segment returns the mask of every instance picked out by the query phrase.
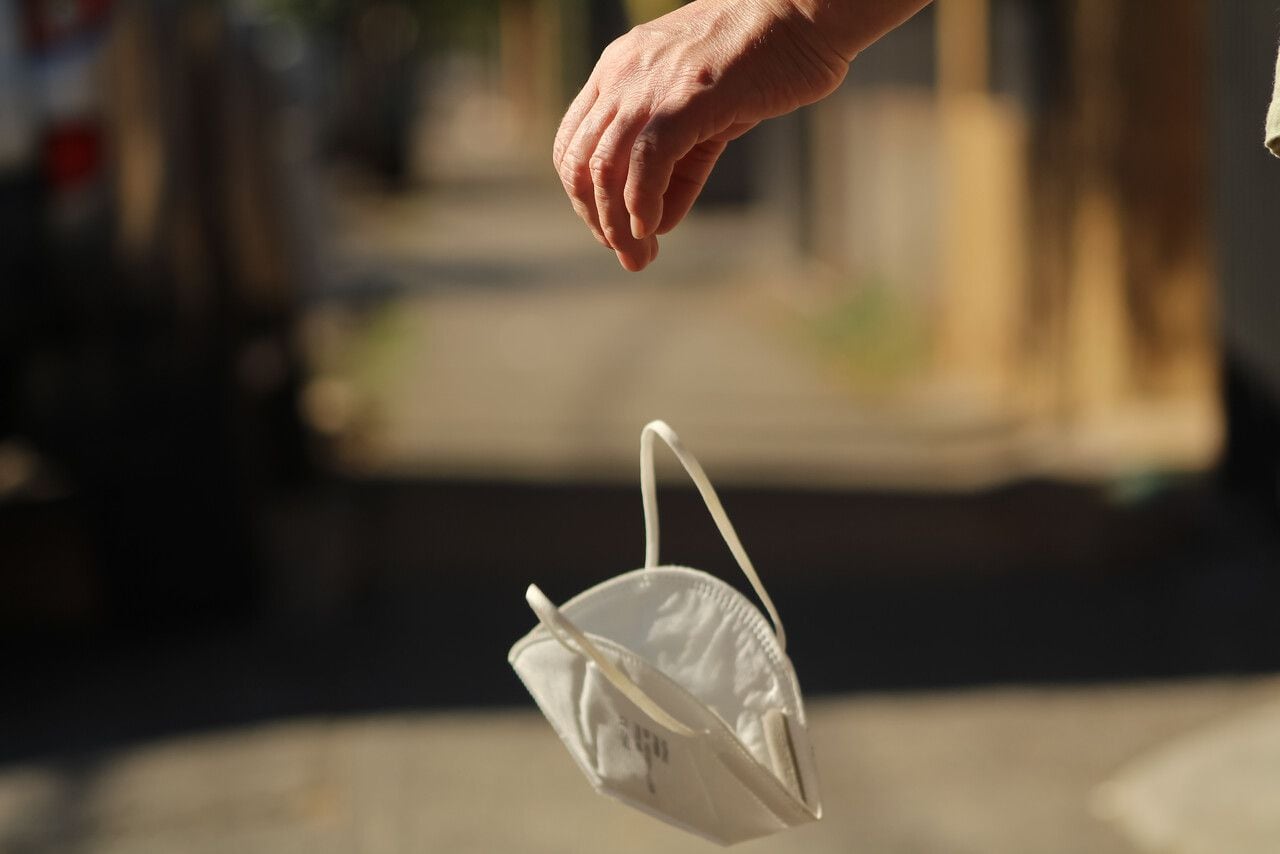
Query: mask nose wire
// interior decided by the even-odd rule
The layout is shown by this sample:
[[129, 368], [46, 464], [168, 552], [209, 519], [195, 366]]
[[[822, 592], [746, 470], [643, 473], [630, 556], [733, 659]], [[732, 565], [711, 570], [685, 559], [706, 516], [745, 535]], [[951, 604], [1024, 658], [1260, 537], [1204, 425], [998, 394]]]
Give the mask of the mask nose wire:
[[611, 684], [654, 721], [676, 734], [686, 737], [695, 736], [696, 732], [676, 719], [652, 698], [626, 674], [606, 657], [594, 642], [560, 611], [536, 585], [531, 584], [526, 591], [526, 600], [541, 623], [565, 649], [576, 655], [584, 655], [594, 662], [600, 671]]
[[641, 483], [646, 533], [645, 569], [658, 566], [659, 544], [659, 525], [654, 464], [654, 437], [660, 437], [670, 447], [693, 481], [722, 536], [741, 569], [764, 606], [773, 624], [777, 641], [782, 651], [786, 652], [786, 635], [779, 615], [706, 474], [696, 459], [683, 445], [677, 434], [664, 421], [656, 420], [644, 426], [641, 436]]

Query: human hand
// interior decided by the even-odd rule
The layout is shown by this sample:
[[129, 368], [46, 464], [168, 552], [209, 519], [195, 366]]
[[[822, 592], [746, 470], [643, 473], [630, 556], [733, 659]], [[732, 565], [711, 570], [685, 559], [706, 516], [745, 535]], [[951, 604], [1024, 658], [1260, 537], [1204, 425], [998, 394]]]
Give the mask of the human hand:
[[[823, 98], [840, 84], [860, 43], [849, 26], [836, 27], [814, 14], [817, 7], [854, 4], [811, 3], [806, 0], [697, 0], [669, 14], [636, 28], [609, 45], [563, 119], [555, 139], [553, 161], [575, 210], [602, 244], [614, 250], [623, 268], [639, 272], [657, 257], [659, 236], [672, 230], [689, 212], [726, 144], [761, 122]], [[922, 6], [926, 0], [871, 0], [862, 4], [883, 15], [883, 7]]]

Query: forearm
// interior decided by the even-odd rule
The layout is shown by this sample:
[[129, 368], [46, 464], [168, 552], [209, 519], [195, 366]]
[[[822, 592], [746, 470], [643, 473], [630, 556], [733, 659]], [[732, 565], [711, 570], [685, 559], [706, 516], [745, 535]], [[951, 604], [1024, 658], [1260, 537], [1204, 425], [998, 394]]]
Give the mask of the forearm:
[[820, 47], [828, 49], [848, 62], [864, 49], [920, 11], [931, 0], [776, 0], [783, 5], [789, 6]]

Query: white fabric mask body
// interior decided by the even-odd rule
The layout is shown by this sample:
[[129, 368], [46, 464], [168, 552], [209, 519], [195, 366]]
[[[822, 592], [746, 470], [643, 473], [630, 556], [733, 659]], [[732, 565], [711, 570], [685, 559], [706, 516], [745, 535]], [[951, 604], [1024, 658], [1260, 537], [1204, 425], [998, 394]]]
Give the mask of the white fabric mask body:
[[[703, 472], [667, 425], [655, 421], [642, 432], [642, 478], [648, 534], [646, 568], [629, 572], [591, 588], [558, 609], [533, 585], [527, 596], [541, 624], [514, 645], [508, 659], [594, 788], [673, 824], [722, 844], [739, 842], [819, 819], [821, 806], [802, 698], [775, 611]], [[695, 569], [656, 565], [658, 536], [651, 441], [656, 434], [670, 444], [695, 480], [730, 547], [770, 613], [778, 630], [741, 594], [721, 580]]]

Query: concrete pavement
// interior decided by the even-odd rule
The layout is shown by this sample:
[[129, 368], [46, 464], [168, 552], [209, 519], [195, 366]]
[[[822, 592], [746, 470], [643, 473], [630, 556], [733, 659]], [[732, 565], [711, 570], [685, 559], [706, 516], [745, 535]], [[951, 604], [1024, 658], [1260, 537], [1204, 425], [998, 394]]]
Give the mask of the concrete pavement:
[[[506, 711], [400, 713], [346, 718], [285, 720], [223, 731], [199, 732], [94, 755], [58, 757], [0, 769], [0, 851], [14, 854], [187, 852], [397, 854], [401, 852], [571, 854], [712, 851], [714, 847], [595, 794], [532, 706]], [[1094, 810], [1097, 787], [1129, 762], [1168, 741], [1221, 722], [1280, 695], [1275, 677], [1106, 687], [987, 689], [955, 692], [823, 698], [809, 709], [827, 811], [823, 822], [735, 849], [768, 852], [911, 854], [1130, 854], [1139, 850]], [[1176, 847], [1168, 851], [1233, 850]]]

